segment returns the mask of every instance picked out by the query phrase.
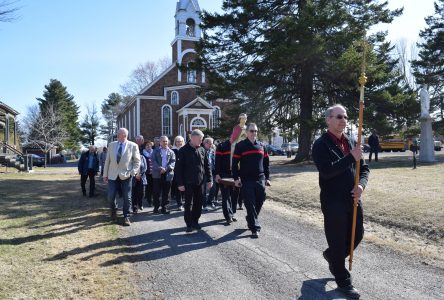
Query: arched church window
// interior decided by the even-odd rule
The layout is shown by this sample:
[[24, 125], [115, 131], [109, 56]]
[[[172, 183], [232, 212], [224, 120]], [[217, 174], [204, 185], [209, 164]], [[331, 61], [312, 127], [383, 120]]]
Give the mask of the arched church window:
[[171, 106], [167, 105], [163, 105], [161, 109], [162, 117], [162, 135], [171, 136], [172, 122], [172, 111]]
[[196, 70], [191, 68], [190, 64], [188, 64], [187, 67], [187, 82], [190, 83], [196, 83], [197, 81], [197, 74]]
[[179, 103], [179, 95], [177, 91], [173, 91], [171, 94], [171, 105], [178, 105]]
[[205, 120], [200, 117], [194, 117], [196, 118], [192, 119], [190, 126], [190, 129], [191, 131], [195, 129], [200, 129], [202, 130], [207, 128], [207, 125]]
[[179, 35], [179, 22], [177, 19], [175, 29], [176, 35]]
[[186, 35], [190, 37], [195, 37], [195, 21], [193, 19], [189, 18], [186, 22]]

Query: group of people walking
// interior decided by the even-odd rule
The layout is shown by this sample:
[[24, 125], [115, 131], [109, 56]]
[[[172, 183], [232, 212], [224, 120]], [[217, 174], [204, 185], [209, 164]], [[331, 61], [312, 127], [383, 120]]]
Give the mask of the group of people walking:
[[[110, 205], [112, 219], [116, 220], [117, 203], [116, 198], [118, 191], [122, 194], [124, 225], [130, 225], [129, 215], [131, 206], [134, 213], [143, 209], [143, 200], [146, 199], [147, 206], [153, 206], [153, 214], [169, 214], [169, 193], [176, 202], [179, 210], [184, 210], [184, 218], [187, 233], [201, 229], [199, 222], [203, 207], [211, 205], [216, 193], [215, 185], [218, 184], [222, 195], [222, 205], [223, 215], [228, 225], [237, 220], [235, 215], [238, 199], [242, 196], [247, 213], [246, 220], [252, 238], [258, 238], [262, 227], [259, 221], [259, 215], [266, 197], [266, 186], [270, 186], [269, 158], [263, 144], [257, 140], [258, 127], [253, 122], [245, 126], [246, 116], [241, 115], [239, 128], [234, 129], [231, 138], [218, 144], [214, 152], [212, 138], [204, 139], [204, 134], [199, 130], [192, 130], [188, 142], [179, 136], [174, 139], [173, 145], [170, 150], [168, 137], [164, 136], [154, 143], [143, 141], [143, 137], [138, 136], [135, 143], [128, 140], [128, 131], [123, 127], [118, 130], [117, 141], [109, 144], [102, 170], [104, 182], [108, 184], [108, 198]], [[359, 198], [354, 248], [358, 246], [364, 235], [361, 196], [367, 184], [369, 173], [369, 169], [362, 156], [362, 149], [355, 147], [344, 133], [348, 117], [345, 108], [339, 104], [326, 109], [325, 118], [328, 129], [313, 145], [312, 156], [319, 173], [321, 209], [324, 216], [324, 229], [328, 246], [323, 255], [340, 290], [348, 297], [357, 299], [361, 296], [352, 284], [351, 275], [344, 266], [351, 241], [352, 206], [354, 200]], [[79, 163], [82, 191], [86, 196], [85, 181], [89, 176], [94, 187], [93, 175], [98, 172], [99, 160], [93, 145], [80, 159]], [[354, 178], [358, 162], [360, 166], [359, 184], [355, 186]], [[94, 188], [90, 189], [90, 196], [94, 195]], [[211, 197], [206, 200], [207, 190]]]
[[219, 190], [222, 196], [222, 211], [227, 224], [237, 221], [235, 215], [238, 203], [241, 210], [244, 201], [247, 212], [247, 223], [253, 237], [257, 239], [260, 228], [258, 216], [265, 198], [265, 187], [269, 182], [269, 160], [263, 144], [257, 140], [257, 126], [253, 123], [248, 125], [246, 139], [237, 143], [233, 154], [230, 139], [220, 143], [215, 147], [213, 138], [208, 137], [204, 139], [204, 134], [199, 130], [194, 130], [190, 133], [188, 142], [181, 135], [175, 138], [171, 148], [168, 136], [163, 136], [153, 142], [144, 140], [142, 136], [137, 136], [134, 142], [128, 140], [128, 130], [121, 127], [117, 133], [117, 141], [110, 143], [99, 156], [95, 146], [90, 146], [88, 151], [82, 154], [78, 164], [81, 175], [82, 194], [86, 195], [85, 182], [90, 177], [90, 197], [94, 195], [94, 177], [99, 171], [108, 187], [107, 193], [111, 211], [111, 219], [117, 221], [117, 196], [123, 197], [123, 225], [130, 226], [130, 214], [135, 214], [147, 207], [152, 207], [153, 214], [169, 214], [170, 199], [177, 203], [177, 209], [184, 212], [184, 218], [187, 233], [200, 229], [199, 220], [203, 210], [215, 207]]

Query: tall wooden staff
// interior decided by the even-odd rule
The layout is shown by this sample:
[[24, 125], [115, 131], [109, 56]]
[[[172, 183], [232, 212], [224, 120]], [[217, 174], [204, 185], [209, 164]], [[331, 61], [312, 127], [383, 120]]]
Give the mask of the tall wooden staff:
[[[359, 78], [360, 90], [359, 114], [358, 138], [356, 147], [361, 147], [361, 143], [363, 122], [364, 100], [364, 90], [367, 79], [365, 72], [365, 62], [366, 50], [365, 39], [363, 42], [363, 59], [361, 69], [361, 74]], [[349, 259], [349, 270], [352, 271], [353, 256], [355, 240], [356, 223], [358, 203], [359, 201], [358, 195], [354, 194], [353, 209], [353, 214], [351, 235], [351, 239]], [[360, 180], [360, 158], [356, 162], [356, 169], [354, 186], [355, 190], [359, 184]]]

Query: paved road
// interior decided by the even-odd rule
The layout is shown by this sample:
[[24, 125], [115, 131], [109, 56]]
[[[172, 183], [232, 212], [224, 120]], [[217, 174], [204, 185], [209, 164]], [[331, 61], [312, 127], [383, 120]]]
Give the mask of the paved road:
[[[130, 261], [135, 268], [137, 275], [135, 279], [141, 290], [140, 299], [320, 299], [344, 299], [341, 294], [334, 290], [336, 286], [321, 254], [326, 245], [322, 229], [303, 222], [297, 219], [296, 215], [279, 204], [267, 200], [261, 215], [263, 229], [259, 239], [251, 239], [246, 229], [245, 210], [238, 212], [238, 222], [225, 226], [220, 208], [214, 211], [204, 213], [201, 219], [202, 231], [186, 234], [184, 230], [183, 212], [174, 211], [171, 215], [154, 215], [146, 210], [133, 218], [133, 226], [123, 229], [128, 250], [118, 261]], [[362, 293], [361, 299], [444, 299], [444, 289], [443, 284], [444, 270], [420, 263], [418, 259], [403, 256], [364, 242], [356, 252], [353, 272], [355, 285]]]

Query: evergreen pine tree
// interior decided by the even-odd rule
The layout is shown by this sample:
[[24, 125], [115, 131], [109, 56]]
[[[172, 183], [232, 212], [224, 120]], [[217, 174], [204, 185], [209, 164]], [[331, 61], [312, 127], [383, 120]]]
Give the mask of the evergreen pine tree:
[[[208, 74], [210, 85], [204, 92], [216, 97], [236, 99], [249, 114], [249, 120], [259, 123], [268, 123], [269, 127], [278, 126], [297, 133], [300, 146], [296, 160], [301, 161], [309, 158], [314, 131], [323, 124], [321, 113], [325, 107], [334, 103], [343, 102], [347, 105], [352, 115], [356, 115], [358, 103], [358, 79], [361, 59], [353, 45], [354, 42], [362, 40], [366, 31], [373, 25], [380, 23], [390, 23], [394, 18], [402, 13], [401, 9], [390, 11], [387, 7], [387, 3], [363, 0], [339, 1], [307, 0], [272, 0], [268, 1], [226, 0], [223, 3], [224, 14], [211, 14], [204, 11], [203, 18], [204, 37], [198, 47], [200, 65], [211, 72]], [[376, 52], [383, 46], [384, 34], [376, 34], [369, 38]], [[375, 59], [381, 66], [368, 69], [369, 77], [386, 63]], [[268, 108], [257, 112], [248, 110], [256, 107]], [[374, 89], [383, 88], [384, 84], [376, 87], [376, 79]], [[356, 57], [345, 57], [348, 53]]]
[[74, 97], [67, 92], [67, 89], [59, 80], [51, 79], [49, 84], [45, 86], [45, 90], [43, 94], [43, 98], [38, 98], [40, 111], [43, 113], [50, 107], [55, 110], [56, 113], [61, 115], [62, 126], [69, 136], [62, 148], [69, 149], [77, 149], [80, 141], [80, 131], [78, 122], [79, 108], [74, 101]]

